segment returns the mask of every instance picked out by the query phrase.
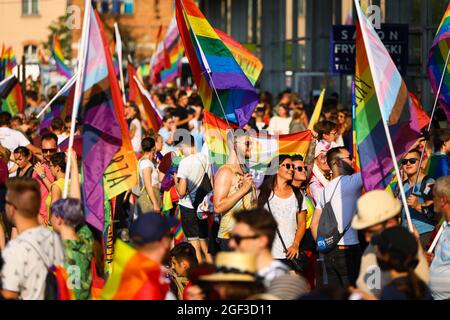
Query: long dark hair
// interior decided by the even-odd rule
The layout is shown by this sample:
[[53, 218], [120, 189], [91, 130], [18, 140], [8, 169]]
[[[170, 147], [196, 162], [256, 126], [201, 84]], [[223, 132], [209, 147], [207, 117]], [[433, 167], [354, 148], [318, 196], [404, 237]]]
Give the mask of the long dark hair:
[[[279, 165], [283, 163], [287, 159], [292, 159], [290, 155], [283, 154], [274, 157], [271, 161], [269, 167], [267, 168], [263, 182], [260, 188], [260, 191], [258, 199], [258, 207], [261, 208], [268, 202], [270, 197], [274, 192], [276, 185], [276, 177], [278, 170]], [[291, 187], [296, 197], [298, 204], [299, 210], [301, 210], [303, 199], [303, 197], [299, 189]], [[291, 186], [291, 181], [288, 181], [288, 185]]]

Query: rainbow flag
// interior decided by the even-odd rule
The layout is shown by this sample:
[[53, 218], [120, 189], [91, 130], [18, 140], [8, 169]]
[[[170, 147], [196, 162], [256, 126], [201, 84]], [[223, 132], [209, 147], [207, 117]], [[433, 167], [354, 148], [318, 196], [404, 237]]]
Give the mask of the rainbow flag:
[[195, 81], [202, 99], [205, 110], [242, 127], [247, 124], [258, 102], [258, 96], [255, 89], [235, 59], [231, 52], [218, 35], [192, 0], [176, 0], [176, 16], [179, 30]]
[[165, 68], [170, 68], [170, 62], [164, 42], [162, 38], [162, 24], [159, 28], [157, 36], [156, 47], [154, 54], [152, 56], [150, 63], [150, 84], [155, 85], [161, 82], [161, 71]]
[[138, 75], [140, 79], [144, 79], [144, 77], [148, 77], [150, 73], [150, 70], [149, 65], [147, 62], [146, 64], [142, 64], [138, 67], [137, 71], [137, 75]]
[[359, 2], [355, 0], [359, 21], [357, 25], [356, 52], [355, 94], [356, 102], [356, 141], [365, 191], [376, 189], [385, 189], [393, 178], [393, 160], [390, 153], [383, 121], [387, 122], [397, 161], [401, 158], [404, 153], [413, 145], [420, 135], [420, 125], [414, 115], [414, 107], [405, 85], [389, 54], [370, 23], [359, 6]]
[[7, 58], [6, 55], [6, 51], [4, 43], [2, 45], [2, 50], [0, 54], [0, 81], [4, 80], [5, 79], [6, 69]]
[[253, 86], [256, 83], [261, 73], [263, 68], [263, 64], [259, 58], [252, 53], [240, 43], [227, 34], [223, 32], [218, 29], [214, 28], [214, 30], [230, 51], [237, 62]]
[[177, 23], [175, 15], [174, 15], [171, 21], [166, 34], [164, 41], [164, 46], [169, 57], [170, 66], [161, 70], [160, 74], [161, 84], [165, 85], [180, 76], [181, 70], [181, 61], [183, 54], [184, 50], [182, 44], [180, 35], [178, 31]]
[[[2, 105], [2, 110], [9, 112], [13, 116], [19, 113], [23, 113], [24, 109], [24, 105], [21, 85], [18, 81], [12, 90], [7, 97], [3, 100]], [[10, 47], [4, 52], [5, 70], [5, 75], [4, 73], [5, 78], [9, 77], [9, 76], [13, 75], [13, 70], [17, 65], [16, 59], [12, 47]]]
[[0, 98], [4, 99], [8, 98], [7, 97], [12, 91], [18, 83], [19, 82], [16, 76], [14, 75], [10, 75], [10, 76], [0, 81]]
[[149, 280], [151, 279], [158, 283], [161, 276], [161, 266], [148, 258], [129, 245], [118, 239], [115, 244], [115, 250], [114, 259], [112, 265], [112, 273], [106, 282], [101, 297], [102, 300], [164, 300], [163, 291], [149, 285]]
[[162, 123], [162, 118], [158, 111], [157, 112], [157, 107], [150, 95], [136, 75], [131, 80], [134, 86], [137, 93], [136, 96], [136, 103], [140, 110], [141, 115], [146, 124], [147, 130], [153, 130], [153, 132], [158, 132], [161, 127]]
[[82, 99], [80, 109], [83, 120], [83, 149], [82, 164], [83, 184], [82, 191], [85, 207], [86, 221], [98, 230], [104, 230], [105, 214], [105, 207], [104, 200], [112, 199], [119, 194], [128, 190], [137, 184], [137, 162], [135, 154], [132, 148], [127, 125], [125, 121], [122, 98], [105, 35], [100, 18], [88, 1], [87, 6], [90, 11], [84, 24], [90, 26], [84, 34], [88, 39], [81, 38], [86, 44], [85, 60], [80, 62], [80, 69], [84, 67], [84, 77], [81, 81], [82, 91]]
[[[265, 171], [271, 160], [276, 156], [280, 154], [301, 154], [305, 159], [312, 136], [310, 130], [306, 130], [298, 133], [282, 135], [272, 135], [253, 132], [249, 134], [252, 152], [247, 164], [246, 164], [258, 187], [262, 182]], [[210, 157], [210, 161], [212, 165], [213, 173], [217, 172], [218, 168], [227, 162], [229, 151], [226, 141], [231, 139], [226, 135], [231, 133], [236, 127], [229, 129], [226, 122], [213, 114], [209, 112], [205, 111], [204, 115], [205, 127], [205, 135]]]
[[443, 73], [447, 74], [444, 78], [439, 96], [439, 101], [445, 112], [449, 120], [450, 118], [450, 78], [448, 74], [450, 71], [450, 62], [447, 66], [445, 70], [444, 70], [450, 46], [450, 3], [446, 10], [436, 33], [435, 38], [428, 54], [427, 69], [432, 89], [436, 96]]
[[55, 118], [60, 118], [64, 121], [65, 117], [72, 114], [73, 101], [75, 90], [76, 75], [74, 75], [61, 89], [54, 98], [55, 100], [44, 115], [44, 117], [40, 124], [40, 134], [43, 135], [48, 129], [51, 125], [52, 120]]
[[72, 78], [72, 74], [69, 67], [66, 65], [64, 61], [65, 61], [62, 50], [59, 40], [59, 38], [56, 34], [53, 39], [53, 42], [52, 55], [55, 61], [58, 73], [70, 80], [71, 76]]
[[48, 60], [45, 55], [42, 49], [39, 46], [37, 53], [37, 58], [38, 64], [43, 64], [47, 65], [48, 64]]

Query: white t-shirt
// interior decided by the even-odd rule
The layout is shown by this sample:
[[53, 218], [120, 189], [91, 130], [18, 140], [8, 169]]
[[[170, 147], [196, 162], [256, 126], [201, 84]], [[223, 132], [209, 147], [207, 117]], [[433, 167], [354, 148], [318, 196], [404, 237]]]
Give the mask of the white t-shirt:
[[[270, 208], [275, 219], [282, 237], [287, 248], [291, 246], [294, 241], [297, 228], [297, 212], [307, 210], [307, 206], [304, 197], [303, 200], [301, 210], [299, 210], [297, 199], [294, 192], [290, 197], [285, 199], [279, 197], [274, 194], [270, 196], [269, 200]], [[276, 259], [286, 259], [286, 255], [281, 241], [278, 235], [276, 235], [272, 247], [272, 256]], [[268, 210], [267, 203], [264, 207]]]
[[139, 162], [139, 187], [141, 190], [144, 185], [143, 170], [146, 168], [150, 168], [152, 171], [151, 178], [151, 182], [152, 186], [158, 186], [159, 182], [158, 177], [159, 179], [158, 171], [157, 169], [151, 160], [147, 159], [141, 159]]
[[4, 263], [1, 274], [3, 289], [19, 293], [19, 298], [25, 300], [43, 300], [45, 293], [45, 283], [48, 267], [55, 265], [63, 265], [64, 259], [64, 252], [62, 242], [57, 234], [43, 226], [39, 226], [25, 231], [16, 238], [8, 243], [2, 254]]
[[267, 129], [270, 134], [289, 134], [289, 126], [292, 120], [292, 117], [284, 118], [278, 116], [274, 116], [276, 117], [271, 118], [269, 122], [269, 125]]
[[193, 209], [192, 201], [195, 199], [197, 189], [201, 184], [204, 175], [207, 170], [207, 159], [203, 153], [198, 153], [196, 154], [190, 155], [184, 158], [180, 161], [177, 174], [177, 178], [182, 178], [187, 180], [187, 188], [188, 190], [185, 197], [179, 199], [179, 204], [187, 208]]
[[[363, 184], [362, 181], [361, 173], [355, 173], [357, 174], [341, 176], [330, 181], [324, 189], [319, 195], [316, 208], [323, 209], [325, 203], [324, 194], [325, 192], [326, 202], [330, 201], [333, 191], [336, 190], [332, 199], [331, 204], [336, 217], [339, 232], [343, 232], [344, 228], [350, 223], [356, 211], [356, 203], [361, 194]], [[338, 245], [354, 245], [359, 244], [358, 235], [357, 231], [350, 227], [343, 237], [338, 243]], [[339, 182], [338, 187], [335, 186]]]
[[140, 120], [136, 118], [132, 120], [130, 124], [130, 131], [133, 124], [136, 128], [136, 130], [132, 139], [132, 145], [135, 152], [137, 153], [141, 152], [142, 129], [142, 126], [140, 121], [138, 121]]
[[30, 141], [26, 138], [24, 134], [19, 131], [11, 129], [7, 127], [1, 127], [0, 130], [0, 142], [2, 146], [8, 149], [13, 153], [15, 149], [20, 146], [26, 146], [30, 144]]

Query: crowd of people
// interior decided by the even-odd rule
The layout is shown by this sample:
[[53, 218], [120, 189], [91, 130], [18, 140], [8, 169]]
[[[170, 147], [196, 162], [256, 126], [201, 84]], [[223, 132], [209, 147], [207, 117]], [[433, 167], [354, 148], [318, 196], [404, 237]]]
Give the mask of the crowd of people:
[[[211, 171], [205, 136], [202, 101], [195, 91], [188, 92], [174, 88], [158, 88], [150, 92], [162, 116], [162, 126], [156, 133], [141, 120], [140, 109], [134, 102], [124, 106], [131, 142], [138, 160], [138, 185], [117, 198], [113, 223], [114, 239], [132, 248], [158, 270], [135, 267], [121, 282], [125, 289], [119, 297], [127, 299], [230, 300], [236, 299], [265, 300], [320, 299], [411, 300], [450, 299], [450, 178], [449, 174], [450, 128], [435, 128], [403, 156], [401, 162], [402, 181], [414, 231], [410, 232], [398, 188], [364, 192], [361, 173], [355, 171], [355, 155], [352, 146], [352, 118], [335, 93], [325, 100], [319, 121], [314, 125], [312, 142], [306, 155], [276, 154], [270, 163], [261, 185], [257, 188], [242, 159], [250, 158], [252, 147], [248, 135], [240, 134], [227, 141], [229, 151], [227, 161], [215, 172]], [[48, 275], [53, 266], [61, 266], [70, 279], [75, 299], [103, 299], [111, 274], [106, 273], [103, 234], [86, 222], [80, 179], [80, 159], [75, 150], [62, 151], [62, 147], [70, 132], [70, 118], [54, 118], [47, 130], [39, 130], [40, 119], [35, 118], [42, 109], [35, 92], [29, 91], [24, 114], [0, 113], [0, 201], [1, 298], [6, 299], [48, 299]], [[244, 130], [266, 131], [274, 135], [306, 131], [317, 97], [308, 106], [292, 91], [279, 94], [276, 105], [268, 92], [261, 92], [260, 101]], [[69, 197], [63, 198], [68, 152], [71, 151]], [[173, 238], [179, 211], [184, 241], [176, 243]], [[427, 158], [419, 168], [424, 139], [428, 139]], [[168, 193], [173, 207], [166, 213], [163, 204]], [[144, 288], [138, 294], [129, 288], [137, 283]], [[427, 252], [435, 238], [438, 242], [433, 252]], [[209, 208], [209, 213], [200, 214], [200, 206]], [[168, 170], [165, 161], [169, 154], [172, 162]]]

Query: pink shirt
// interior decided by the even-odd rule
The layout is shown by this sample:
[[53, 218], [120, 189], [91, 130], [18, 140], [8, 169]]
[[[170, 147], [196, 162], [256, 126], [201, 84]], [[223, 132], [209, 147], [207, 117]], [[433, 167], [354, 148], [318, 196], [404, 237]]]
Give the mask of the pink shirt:
[[325, 186], [324, 186], [314, 174], [312, 174], [310, 181], [309, 188], [311, 195], [316, 203], [318, 203], [318, 201], [320, 193], [322, 193]]
[[[40, 186], [41, 197], [41, 201], [39, 213], [42, 220], [47, 224], [48, 224], [48, 219], [49, 219], [47, 210], [46, 201], [47, 198], [49, 194], [49, 191], [45, 185], [45, 184], [35, 171], [34, 170], [32, 177], [38, 181]], [[44, 166], [45, 172], [48, 180], [53, 183], [54, 181], [54, 177], [53, 177], [49, 168], [45, 163]]]

